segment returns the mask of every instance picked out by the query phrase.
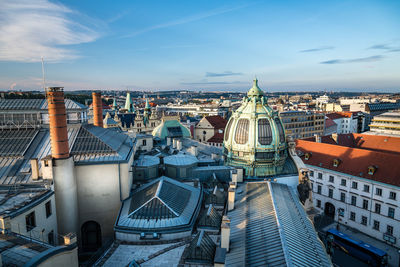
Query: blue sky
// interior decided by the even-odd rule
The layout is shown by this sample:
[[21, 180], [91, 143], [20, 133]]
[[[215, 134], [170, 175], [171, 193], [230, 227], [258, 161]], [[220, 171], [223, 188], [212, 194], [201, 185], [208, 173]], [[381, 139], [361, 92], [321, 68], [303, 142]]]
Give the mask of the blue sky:
[[0, 89], [41, 89], [41, 55], [45, 60], [47, 85], [64, 86], [66, 90], [83, 89], [158, 90], [180, 89], [203, 90], [247, 90], [251, 85], [251, 81], [256, 75], [263, 90], [359, 90], [400, 91], [400, 1], [210, 1], [95, 1], [1, 0], [0, 5]]

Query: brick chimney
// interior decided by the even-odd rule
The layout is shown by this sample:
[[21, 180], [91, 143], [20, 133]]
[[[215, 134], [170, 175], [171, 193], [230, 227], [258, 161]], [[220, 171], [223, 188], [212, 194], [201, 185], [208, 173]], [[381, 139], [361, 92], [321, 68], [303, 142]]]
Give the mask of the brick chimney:
[[93, 123], [94, 125], [99, 127], [103, 127], [103, 107], [101, 97], [101, 93], [99, 92], [92, 92], [92, 96], [93, 102], [92, 101], [93, 113]]
[[64, 99], [63, 87], [49, 87], [46, 92], [46, 96], [48, 104], [48, 108], [50, 124], [50, 129], [51, 145], [52, 157], [56, 159], [64, 159], [69, 158], [69, 154], [68, 135], [67, 127], [66, 110], [65, 106]]

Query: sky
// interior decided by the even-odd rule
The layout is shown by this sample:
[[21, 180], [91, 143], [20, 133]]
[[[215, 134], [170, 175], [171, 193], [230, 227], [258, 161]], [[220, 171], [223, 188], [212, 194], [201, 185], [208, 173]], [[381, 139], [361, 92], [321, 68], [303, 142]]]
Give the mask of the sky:
[[254, 77], [258, 78], [260, 87], [265, 91], [336, 90], [400, 92], [400, 1], [379, 0], [317, 1], [153, 1], [117, 1], [78, 0], [62, 1], [38, 0], [0, 0], [0, 90], [39, 90], [43, 87], [41, 57], [44, 59], [46, 86], [63, 86], [67, 90], [89, 89], [104, 90], [224, 90], [243, 91], [251, 87]]

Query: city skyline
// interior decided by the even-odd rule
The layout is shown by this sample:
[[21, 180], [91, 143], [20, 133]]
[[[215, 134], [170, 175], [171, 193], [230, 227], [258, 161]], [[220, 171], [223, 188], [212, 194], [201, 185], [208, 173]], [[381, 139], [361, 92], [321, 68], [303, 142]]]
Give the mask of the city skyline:
[[41, 56], [45, 59], [46, 79], [48, 86], [64, 86], [67, 90], [82, 89], [157, 90], [172, 90], [247, 91], [254, 76], [258, 78], [262, 87], [270, 91], [295, 90], [333, 90], [398, 92], [400, 87], [400, 37], [398, 31], [400, 24], [400, 4], [395, 1], [342, 1], [326, 3], [314, 1], [299, 3], [293, 1], [275, 2], [215, 2], [187, 3], [183, 6], [180, 2], [139, 2], [119, 1], [111, 5], [93, 1], [77, 2], [57, 2], [44, 0], [32, 3], [28, 1], [5, 1], [0, 4], [0, 78], [0, 89], [37, 90], [42, 87]]

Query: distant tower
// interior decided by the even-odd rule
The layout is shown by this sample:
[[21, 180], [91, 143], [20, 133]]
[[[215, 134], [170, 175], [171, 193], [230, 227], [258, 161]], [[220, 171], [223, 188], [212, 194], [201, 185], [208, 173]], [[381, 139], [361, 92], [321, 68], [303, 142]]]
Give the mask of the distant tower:
[[53, 170], [54, 188], [56, 203], [58, 230], [60, 234], [74, 233], [78, 233], [78, 211], [77, 188], [77, 184], [75, 174], [73, 157], [69, 154], [68, 136], [66, 114], [63, 89], [62, 87], [49, 87], [46, 92], [46, 96], [48, 104], [48, 108], [50, 123], [50, 134], [53, 165]]
[[151, 116], [151, 109], [148, 99], [146, 98], [145, 106], [143, 115], [143, 119], [144, 125], [148, 125], [147, 124], [149, 120], [150, 114]]
[[116, 100], [115, 96], [113, 100], [112, 110], [117, 110], [118, 108], [116, 101]]

